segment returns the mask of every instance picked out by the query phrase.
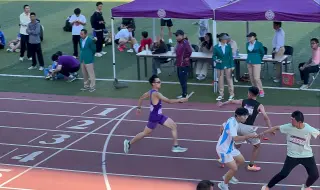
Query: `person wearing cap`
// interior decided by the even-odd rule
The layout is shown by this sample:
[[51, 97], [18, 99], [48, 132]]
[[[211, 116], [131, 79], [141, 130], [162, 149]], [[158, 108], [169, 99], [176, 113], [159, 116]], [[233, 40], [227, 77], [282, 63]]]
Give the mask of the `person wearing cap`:
[[187, 97], [187, 82], [190, 65], [190, 59], [192, 52], [192, 50], [188, 40], [185, 39], [185, 35], [184, 31], [180, 30], [178, 30], [173, 34], [175, 34], [177, 42], [177, 44], [174, 50], [176, 54], [176, 62], [177, 72], [179, 80], [182, 90], [182, 95], [181, 95], [176, 98], [183, 98]]
[[[281, 58], [284, 55], [285, 51], [285, 33], [283, 29], [281, 28], [282, 24], [282, 22], [273, 22], [273, 27], [275, 31], [275, 33], [272, 42], [273, 49], [272, 54], [273, 54], [276, 56], [273, 58], [277, 59]], [[280, 78], [281, 73], [280, 72], [280, 68], [282, 65], [282, 63], [275, 63], [276, 72], [276, 76], [275, 77], [274, 82], [278, 83]]]
[[214, 47], [212, 59], [216, 64], [216, 68], [218, 76], [219, 97], [215, 100], [220, 101], [225, 98], [224, 97], [224, 75], [226, 75], [227, 85], [228, 83], [229, 96], [229, 100], [233, 100], [234, 98], [234, 88], [232, 79], [231, 75], [232, 71], [232, 69], [234, 66], [234, 62], [233, 57], [232, 50], [231, 46], [227, 43], [230, 38], [230, 37], [225, 34], [221, 34], [216, 36], [219, 38], [219, 43], [216, 45]]
[[203, 180], [199, 182], [197, 186], [196, 190], [213, 190], [214, 184], [214, 183], [209, 180]]
[[259, 88], [259, 96], [263, 98], [265, 94], [263, 88], [260, 76], [261, 70], [261, 65], [263, 58], [265, 54], [264, 47], [262, 43], [258, 41], [256, 33], [252, 32], [247, 35], [248, 41], [246, 45], [247, 53], [247, 59], [246, 61], [249, 75], [252, 86], [255, 86]]

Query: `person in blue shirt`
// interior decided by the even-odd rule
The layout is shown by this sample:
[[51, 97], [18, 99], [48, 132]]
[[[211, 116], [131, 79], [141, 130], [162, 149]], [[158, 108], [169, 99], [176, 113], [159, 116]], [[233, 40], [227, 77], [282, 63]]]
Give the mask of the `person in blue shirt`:
[[6, 42], [6, 41], [4, 33], [0, 30], [0, 49], [4, 49]]

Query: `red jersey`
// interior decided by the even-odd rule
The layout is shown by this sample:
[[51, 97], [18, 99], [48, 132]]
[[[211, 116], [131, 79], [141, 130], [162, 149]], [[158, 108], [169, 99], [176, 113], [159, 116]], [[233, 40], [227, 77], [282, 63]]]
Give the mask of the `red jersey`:
[[138, 52], [142, 52], [140, 51], [144, 50], [144, 49], [147, 44], [150, 50], [150, 47], [152, 43], [152, 39], [150, 38], [145, 38], [147, 39], [142, 39], [140, 45], [139, 50], [138, 48]]

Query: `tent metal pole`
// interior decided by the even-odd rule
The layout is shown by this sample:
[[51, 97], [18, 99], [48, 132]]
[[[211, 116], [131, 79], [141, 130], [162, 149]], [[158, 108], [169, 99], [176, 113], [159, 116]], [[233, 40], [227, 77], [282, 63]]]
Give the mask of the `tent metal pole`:
[[114, 27], [114, 19], [112, 16], [111, 20], [111, 24], [112, 36], [112, 52], [113, 68], [113, 76], [115, 80], [116, 78], [116, 73], [115, 58], [115, 42], [114, 44], [115, 39], [113, 38], [115, 38]]
[[246, 34], [249, 34], [250, 32], [249, 23], [250, 22], [246, 21]]
[[[218, 83], [217, 72], [215, 68], [215, 61], [213, 64], [214, 68], [213, 69], [213, 89], [214, 93], [217, 93], [217, 87], [218, 89], [217, 85]], [[214, 20], [212, 20], [212, 33], [214, 41], [214, 45], [218, 44], [217, 43], [217, 32], [216, 21]]]

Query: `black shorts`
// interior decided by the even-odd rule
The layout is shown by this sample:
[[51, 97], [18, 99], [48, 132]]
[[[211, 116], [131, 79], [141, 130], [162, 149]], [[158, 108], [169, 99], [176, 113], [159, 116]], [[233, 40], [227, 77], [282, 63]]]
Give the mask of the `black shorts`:
[[4, 49], [4, 45], [0, 44], [0, 49]]
[[163, 26], [172, 27], [173, 25], [173, 24], [171, 19], [167, 20], [161, 19], [160, 22], [161, 22], [161, 26]]
[[114, 40], [115, 44], [119, 44], [119, 39], [115, 39], [117, 40]]

